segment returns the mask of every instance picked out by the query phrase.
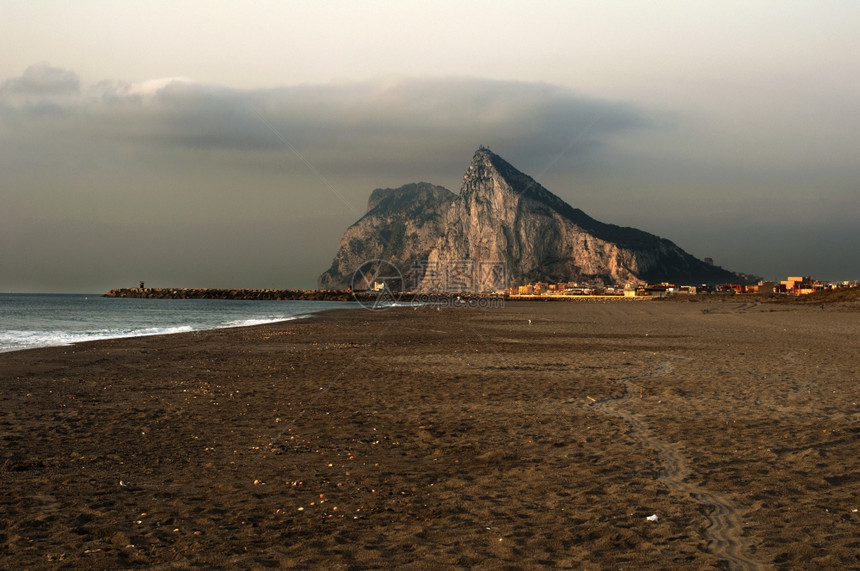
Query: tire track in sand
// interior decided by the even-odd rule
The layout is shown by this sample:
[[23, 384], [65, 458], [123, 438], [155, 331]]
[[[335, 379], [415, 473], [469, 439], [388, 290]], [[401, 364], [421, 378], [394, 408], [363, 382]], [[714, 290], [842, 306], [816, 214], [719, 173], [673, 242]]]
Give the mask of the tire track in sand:
[[742, 536], [741, 510], [728, 498], [697, 485], [685, 481], [691, 472], [686, 459], [677, 446], [666, 442], [657, 437], [647, 425], [633, 414], [619, 409], [615, 405], [631, 399], [633, 394], [639, 393], [639, 387], [633, 381], [662, 376], [670, 373], [673, 369], [671, 364], [665, 363], [650, 375], [622, 378], [615, 381], [625, 386], [625, 394], [621, 397], [606, 399], [594, 402], [592, 406], [604, 413], [624, 420], [631, 428], [630, 436], [645, 446], [657, 450], [662, 461], [663, 466], [657, 479], [673, 489], [687, 494], [695, 501], [710, 508], [705, 516], [709, 524], [705, 531], [708, 549], [712, 554], [728, 563], [731, 569], [768, 569], [770, 566], [752, 558], [747, 542]]

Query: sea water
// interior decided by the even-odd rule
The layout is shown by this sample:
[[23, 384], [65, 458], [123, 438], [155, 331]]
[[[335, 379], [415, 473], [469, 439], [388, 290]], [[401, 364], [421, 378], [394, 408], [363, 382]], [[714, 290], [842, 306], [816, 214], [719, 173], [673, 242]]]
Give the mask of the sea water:
[[95, 294], [0, 294], [0, 352], [5, 352], [47, 346], [65, 345], [94, 340], [173, 333], [261, 324], [295, 319], [328, 309], [358, 306], [354, 303], [323, 301], [257, 301], [188, 299], [184, 300], [108, 298]]

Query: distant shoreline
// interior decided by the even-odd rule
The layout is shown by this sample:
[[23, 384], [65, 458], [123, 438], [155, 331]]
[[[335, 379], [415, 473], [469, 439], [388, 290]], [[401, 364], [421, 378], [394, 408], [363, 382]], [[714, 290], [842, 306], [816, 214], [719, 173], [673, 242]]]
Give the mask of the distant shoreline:
[[383, 302], [388, 297], [392, 302], [419, 303], [444, 303], [459, 299], [463, 301], [478, 299], [495, 299], [507, 301], [590, 301], [645, 299], [657, 299], [646, 297], [632, 298], [621, 296], [545, 296], [519, 295], [511, 296], [487, 293], [481, 294], [473, 294], [394, 292], [387, 295], [381, 292], [369, 291], [352, 292], [345, 290], [299, 290], [277, 289], [232, 289], [210, 288], [115, 288], [106, 293], [103, 297], [116, 298], [159, 299], [213, 299], [236, 300], [285, 300]]
[[458, 297], [463, 299], [502, 298], [494, 294], [436, 294], [430, 295], [411, 292], [391, 292], [387, 293], [372, 291], [324, 290], [261, 289], [187, 288], [115, 288], [106, 293], [103, 297], [116, 298], [159, 299], [212, 299], [235, 300], [261, 300], [270, 301], [288, 300], [362, 302], [374, 303], [387, 301], [398, 302], [426, 302], [429, 300], [454, 299]]
[[502, 300], [506, 302], [586, 302], [627, 301], [722, 301], [731, 298], [767, 303], [819, 303], [855, 306], [860, 302], [860, 288], [818, 292], [802, 296], [745, 293], [741, 294], [675, 294], [659, 296], [581, 295], [522, 295], [472, 294], [397, 292], [386, 293], [371, 291], [276, 289], [176, 288], [115, 288], [102, 295], [109, 298], [261, 300], [269, 301], [289, 300], [358, 302], [363, 303], [395, 302], [423, 304], [465, 302], [472, 300]]

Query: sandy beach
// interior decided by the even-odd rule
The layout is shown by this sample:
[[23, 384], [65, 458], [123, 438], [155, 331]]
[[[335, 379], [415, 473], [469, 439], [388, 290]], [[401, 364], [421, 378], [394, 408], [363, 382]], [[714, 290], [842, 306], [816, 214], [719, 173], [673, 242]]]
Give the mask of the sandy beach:
[[502, 309], [436, 309], [343, 310], [274, 325], [119, 340], [0, 354], [0, 467], [0, 569], [399, 568], [743, 569], [860, 569], [860, 312], [840, 306], [755, 303], [729, 300], [721, 302], [510, 303]]

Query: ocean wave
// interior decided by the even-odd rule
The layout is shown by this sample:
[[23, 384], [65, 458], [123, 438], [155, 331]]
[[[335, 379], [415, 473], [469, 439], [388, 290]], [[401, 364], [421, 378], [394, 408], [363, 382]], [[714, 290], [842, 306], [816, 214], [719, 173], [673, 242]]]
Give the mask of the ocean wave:
[[[134, 329], [108, 329], [92, 331], [18, 331], [14, 330], [0, 331], [0, 352], [7, 352], [34, 348], [58, 346], [67, 346], [84, 342], [113, 339], [181, 333], [204, 329], [186, 325], [165, 327], [149, 327]], [[254, 326], [293, 320], [305, 317], [307, 315], [296, 315], [294, 316], [275, 316], [271, 317], [242, 319], [226, 321], [214, 326], [215, 329]]]
[[262, 318], [253, 318], [228, 321], [221, 324], [218, 328], [223, 328], [242, 327], [275, 323], [297, 319], [306, 316], [302, 315], [295, 315], [293, 316], [282, 316]]
[[0, 294], [0, 353], [41, 347], [64, 346], [91, 341], [260, 325], [299, 319], [323, 310], [343, 307], [342, 302], [284, 301], [182, 300], [153, 300], [90, 298], [73, 295]]
[[83, 342], [141, 336], [162, 335], [194, 331], [191, 326], [172, 326], [170, 327], [152, 327], [136, 329], [110, 329], [90, 331], [23, 331], [9, 330], [0, 332], [0, 352], [5, 352], [43, 347], [60, 346], [66, 346]]

